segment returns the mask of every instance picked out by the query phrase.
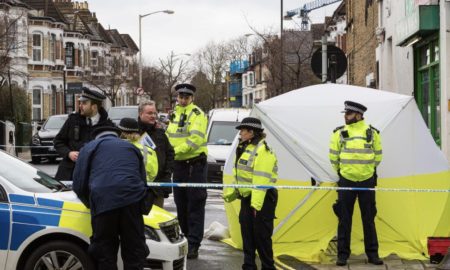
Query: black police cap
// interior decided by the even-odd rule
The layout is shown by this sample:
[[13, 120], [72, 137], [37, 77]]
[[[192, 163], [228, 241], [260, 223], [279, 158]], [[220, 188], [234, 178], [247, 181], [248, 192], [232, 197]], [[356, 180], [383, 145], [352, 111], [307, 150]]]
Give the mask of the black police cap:
[[113, 132], [119, 136], [120, 136], [121, 132], [122, 131], [118, 128], [114, 126], [98, 126], [100, 127], [96, 127], [91, 133], [92, 137], [94, 137], [94, 138], [101, 133], [106, 132]]
[[244, 129], [242, 128], [250, 129], [258, 131], [263, 131], [262, 125], [261, 121], [257, 118], [253, 117], [245, 117], [241, 122], [236, 128], [237, 129]]
[[90, 90], [90, 89], [86, 87], [82, 87], [82, 93], [79, 99], [79, 101], [85, 101], [89, 100], [100, 101], [100, 102], [107, 98], [102, 94], [96, 91]]
[[351, 101], [345, 101], [344, 104], [345, 107], [343, 112], [349, 111], [356, 112], [362, 114], [367, 111], [367, 107], [359, 103]]
[[136, 119], [132, 118], [122, 118], [119, 123], [118, 127], [122, 132], [131, 133], [138, 133], [139, 131], [138, 121]]
[[196, 87], [194, 85], [186, 83], [182, 83], [175, 86], [175, 91], [176, 89], [177, 94], [186, 94], [193, 95], [195, 93], [196, 89]]

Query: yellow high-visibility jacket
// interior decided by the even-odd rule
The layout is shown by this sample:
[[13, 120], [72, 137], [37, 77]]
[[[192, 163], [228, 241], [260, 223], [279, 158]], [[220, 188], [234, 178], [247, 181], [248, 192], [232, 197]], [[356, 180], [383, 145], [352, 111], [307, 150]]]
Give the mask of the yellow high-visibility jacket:
[[203, 111], [198, 107], [192, 103], [185, 107], [177, 105], [174, 112], [174, 116], [167, 127], [166, 133], [172, 146], [174, 147], [175, 155], [175, 160], [185, 160], [196, 157], [203, 153], [207, 156], [206, 137], [206, 133], [208, 120]]
[[376, 168], [382, 160], [382, 153], [381, 138], [378, 130], [368, 125], [362, 120], [352, 124], [339, 127], [335, 129], [331, 137], [329, 153], [329, 158], [333, 168], [345, 178], [355, 182], [366, 180], [373, 176]]
[[142, 155], [143, 155], [146, 173], [146, 178], [147, 182], [153, 182], [157, 176], [159, 167], [158, 162], [157, 154], [156, 154], [155, 150], [150, 147], [142, 145], [138, 139], [137, 141], [130, 142], [140, 150]]
[[[233, 169], [233, 174], [235, 178], [234, 184], [273, 185], [277, 180], [278, 174], [277, 159], [275, 154], [266, 145], [265, 140], [261, 140], [257, 145], [251, 143], [247, 145], [243, 153], [237, 161], [235, 159], [235, 165]], [[226, 202], [230, 202], [236, 199], [239, 195], [242, 197], [247, 197], [251, 195], [251, 206], [256, 210], [260, 211], [263, 205], [266, 193], [266, 190], [262, 189], [238, 188], [240, 189], [229, 188], [225, 188], [223, 196]]]

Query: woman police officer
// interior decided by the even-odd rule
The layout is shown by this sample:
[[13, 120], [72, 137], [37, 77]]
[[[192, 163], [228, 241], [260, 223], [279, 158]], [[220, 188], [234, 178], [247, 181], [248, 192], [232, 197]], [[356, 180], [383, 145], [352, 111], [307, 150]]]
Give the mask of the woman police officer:
[[[273, 222], [275, 217], [275, 210], [277, 203], [278, 194], [275, 188], [267, 189], [245, 188], [225, 188], [224, 193], [224, 201], [231, 202], [237, 199], [241, 199], [241, 206], [239, 217], [243, 242], [244, 258], [244, 263], [241, 269], [257, 269], [255, 262], [256, 255], [255, 252], [257, 250], [261, 261], [262, 269], [275, 269], [274, 265], [272, 243]], [[247, 117], [235, 128], [240, 130], [240, 142], [236, 149], [236, 154], [233, 171], [236, 184], [273, 185], [276, 181], [277, 177], [277, 160], [275, 155], [267, 145], [260, 120], [253, 117]]]

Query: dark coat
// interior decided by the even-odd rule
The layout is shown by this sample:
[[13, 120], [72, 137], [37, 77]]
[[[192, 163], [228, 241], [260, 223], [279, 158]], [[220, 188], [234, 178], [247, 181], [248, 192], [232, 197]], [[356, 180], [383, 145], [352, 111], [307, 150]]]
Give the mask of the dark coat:
[[[146, 132], [150, 136], [154, 142], [156, 146], [155, 150], [157, 154], [158, 160], [158, 173], [155, 179], [155, 182], [164, 182], [171, 183], [172, 176], [173, 170], [174, 157], [175, 155], [174, 150], [167, 137], [164, 129], [157, 127], [154, 125], [146, 124], [142, 123], [139, 118], [139, 126], [142, 133]], [[168, 197], [172, 190], [171, 188], [158, 188], [154, 190], [156, 190], [160, 196]]]
[[97, 124], [91, 127], [87, 125], [85, 116], [83, 116], [78, 113], [71, 113], [54, 140], [54, 146], [59, 155], [63, 158], [59, 165], [55, 178], [59, 180], [71, 180], [73, 171], [75, 164], [68, 156], [69, 152], [74, 151], [79, 151], [85, 144], [93, 139], [91, 135], [92, 130], [100, 126], [114, 126], [113, 122], [108, 117], [108, 115], [105, 109], [101, 107], [99, 111], [100, 119]]
[[145, 196], [146, 188], [146, 175], [141, 151], [130, 143], [121, 139], [114, 135], [108, 134], [88, 143], [81, 150], [73, 174], [73, 189], [80, 199], [87, 207], [91, 209], [91, 215], [93, 216], [138, 202]]

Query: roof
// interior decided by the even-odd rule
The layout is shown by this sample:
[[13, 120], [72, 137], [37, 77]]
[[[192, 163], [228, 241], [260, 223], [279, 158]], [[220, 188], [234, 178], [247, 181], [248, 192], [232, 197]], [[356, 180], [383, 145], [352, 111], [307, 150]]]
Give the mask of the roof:
[[127, 47], [134, 51], [138, 52], [139, 50], [138, 46], [136, 45], [134, 41], [129, 34], [120, 34], [121, 37], [124, 42], [126, 43]]
[[4, 4], [17, 7], [21, 7], [29, 9], [31, 9], [31, 7], [22, 1], [16, 0], [0, 0], [0, 5], [3, 4]]
[[106, 30], [107, 34], [108, 33], [113, 45], [113, 46], [118, 47], [127, 47], [126, 43], [124, 41], [119, 33], [117, 29], [113, 29], [109, 30]]
[[[58, 22], [67, 23], [67, 21], [64, 17], [63, 15], [58, 9], [53, 1], [49, 0], [23, 0], [23, 2], [30, 6], [32, 8], [39, 11], [43, 11], [43, 16], [34, 16], [34, 18], [45, 17], [53, 18], [54, 20]], [[14, 0], [12, 1], [16, 1], [18, 0]]]

